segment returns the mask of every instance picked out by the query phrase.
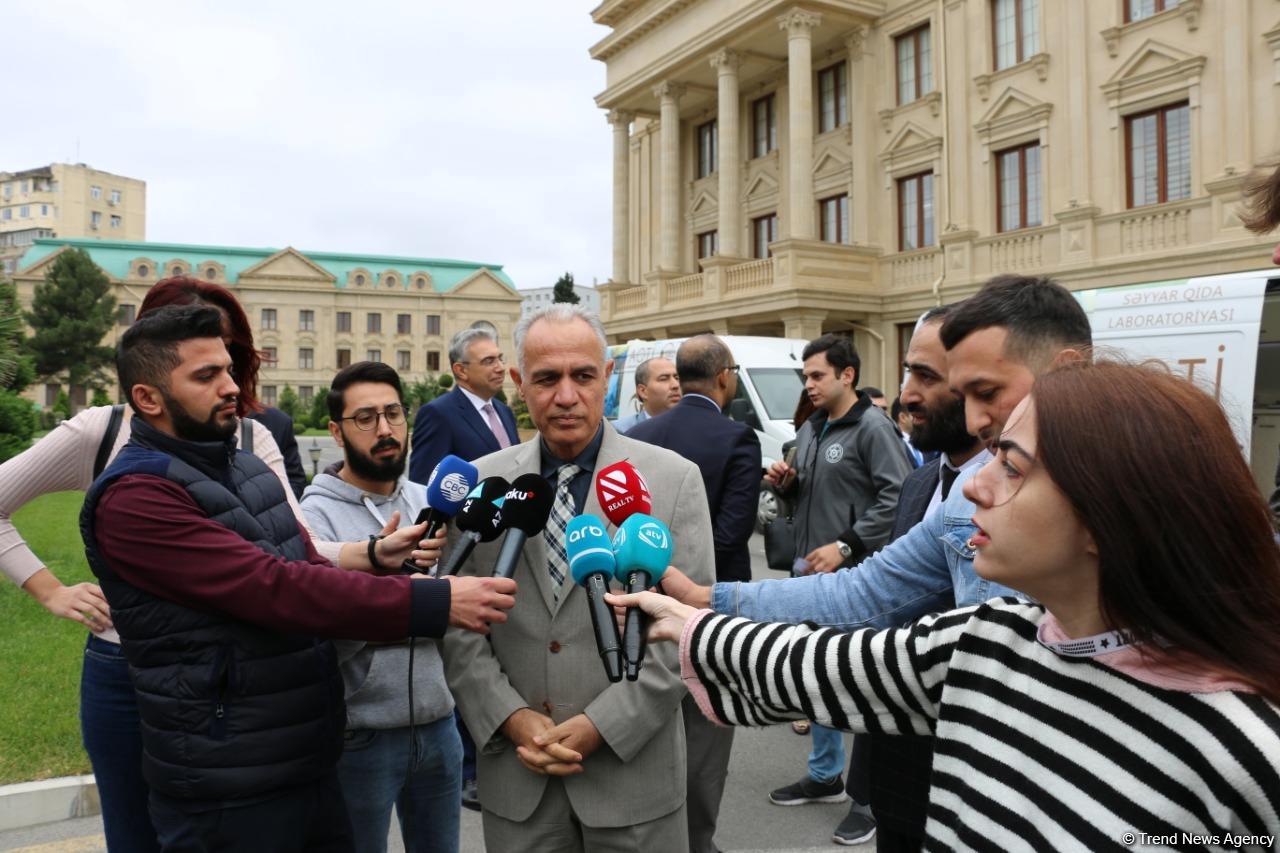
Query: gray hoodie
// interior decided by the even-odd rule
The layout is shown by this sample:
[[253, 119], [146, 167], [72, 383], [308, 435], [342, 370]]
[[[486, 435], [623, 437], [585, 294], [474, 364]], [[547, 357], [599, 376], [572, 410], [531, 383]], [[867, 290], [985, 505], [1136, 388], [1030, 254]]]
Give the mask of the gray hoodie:
[[[385, 729], [407, 726], [410, 722], [408, 695], [409, 647], [407, 641], [390, 645], [367, 644], [361, 641], [338, 641], [336, 645], [345, 686], [348, 729]], [[335, 476], [321, 473], [305, 491], [300, 504], [311, 530], [319, 540], [341, 542], [359, 541], [379, 532], [395, 510], [401, 512], [400, 525], [411, 524], [425, 503], [425, 488], [402, 477], [390, 496], [367, 493]], [[413, 695], [415, 724], [430, 723], [452, 713], [454, 702], [445, 680], [437, 641], [418, 637], [414, 650]]]

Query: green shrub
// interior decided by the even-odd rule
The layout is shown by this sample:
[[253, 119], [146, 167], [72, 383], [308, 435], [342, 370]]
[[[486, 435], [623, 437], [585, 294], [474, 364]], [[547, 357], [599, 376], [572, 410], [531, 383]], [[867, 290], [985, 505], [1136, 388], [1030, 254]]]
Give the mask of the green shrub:
[[30, 447], [33, 435], [37, 427], [37, 419], [32, 403], [11, 392], [0, 390], [0, 462], [15, 456]]

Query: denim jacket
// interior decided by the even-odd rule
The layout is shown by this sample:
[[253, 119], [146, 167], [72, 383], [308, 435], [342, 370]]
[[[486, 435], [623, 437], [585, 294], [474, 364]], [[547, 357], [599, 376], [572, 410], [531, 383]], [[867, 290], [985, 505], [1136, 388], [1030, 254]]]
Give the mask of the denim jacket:
[[961, 485], [977, 468], [962, 473], [941, 507], [887, 547], [852, 568], [794, 578], [745, 583], [716, 583], [710, 601], [713, 611], [760, 621], [796, 623], [806, 621], [844, 630], [898, 627], [931, 613], [950, 608], [949, 596], [954, 593], [955, 607], [975, 605], [997, 596], [1023, 596], [1002, 585], [979, 577], [973, 567], [974, 550], [966, 543], [977, 529], [971, 520], [976, 507], [962, 493]]

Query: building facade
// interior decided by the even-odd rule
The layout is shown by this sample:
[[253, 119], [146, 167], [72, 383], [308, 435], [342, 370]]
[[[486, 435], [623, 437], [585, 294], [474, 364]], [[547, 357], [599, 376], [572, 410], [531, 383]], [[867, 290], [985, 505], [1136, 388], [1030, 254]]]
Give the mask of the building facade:
[[613, 134], [613, 271], [601, 289], [603, 318], [613, 340], [672, 337], [701, 331], [811, 338], [826, 331], [850, 332], [863, 356], [867, 383], [894, 387], [913, 319], [928, 306], [963, 298], [996, 273], [1048, 275], [1075, 289], [1266, 268], [1272, 241], [1250, 235], [1236, 217], [1242, 184], [1252, 165], [1280, 151], [1280, 3], [1264, 0], [605, 0], [592, 15], [613, 32], [591, 49], [607, 68], [607, 87], [596, 103], [607, 111]]
[[[336, 371], [357, 360], [383, 361], [397, 370], [406, 384], [449, 371], [447, 349], [450, 336], [468, 327], [488, 327], [509, 346], [522, 299], [500, 266], [449, 260], [197, 245], [38, 239], [25, 255], [14, 279], [22, 306], [29, 307], [35, 287], [58, 254], [70, 247], [85, 250], [110, 279], [118, 306], [118, 324], [104, 342], [112, 345], [133, 321], [149, 288], [164, 277], [188, 275], [223, 285], [233, 292], [243, 306], [263, 359], [259, 380], [259, 398], [272, 406], [287, 384], [306, 402], [328, 385]], [[53, 405], [62, 386], [53, 383], [32, 388], [27, 394], [39, 405]], [[70, 389], [75, 407], [85, 405], [85, 389]]]
[[16, 172], [0, 172], [0, 274], [10, 275], [16, 270], [19, 260], [37, 238], [88, 238], [136, 241], [145, 240], [146, 184], [142, 181], [94, 169], [83, 164], [53, 164], [43, 167]]
[[[539, 288], [523, 289], [519, 291], [523, 299], [521, 309], [522, 317], [554, 303], [554, 287]], [[596, 288], [574, 284], [574, 292], [580, 300], [578, 304], [584, 308], [594, 313], [600, 313], [600, 299]]]

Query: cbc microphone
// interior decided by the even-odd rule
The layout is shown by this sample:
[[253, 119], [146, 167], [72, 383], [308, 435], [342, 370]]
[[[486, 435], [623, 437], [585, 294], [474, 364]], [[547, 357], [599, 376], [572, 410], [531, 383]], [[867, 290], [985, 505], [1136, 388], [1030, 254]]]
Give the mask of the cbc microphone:
[[[619, 527], [612, 544], [615, 560], [615, 576], [629, 594], [644, 591], [660, 580], [669, 564], [673, 548], [673, 538], [670, 530], [665, 523], [647, 514], [634, 513]], [[639, 607], [627, 609], [623, 634], [623, 647], [626, 664], [626, 678], [632, 682], [638, 678], [646, 647], [645, 634], [649, 619]]]
[[512, 578], [521, 552], [528, 538], [538, 534], [545, 528], [554, 503], [554, 488], [539, 474], [527, 473], [517, 478], [505, 494], [501, 508], [501, 526], [507, 531], [495, 564], [493, 577]]
[[641, 474], [629, 461], [624, 460], [600, 470], [595, 481], [597, 499], [607, 519], [616, 526], [620, 526], [633, 513], [650, 513], [652, 508], [651, 496], [646, 482]]
[[505, 494], [511, 486], [504, 478], [495, 476], [482, 480], [471, 490], [457, 515], [457, 526], [461, 534], [444, 568], [438, 573], [438, 577], [455, 575], [477, 544], [494, 540], [501, 531], [501, 509]]
[[469, 493], [479, 479], [478, 472], [475, 466], [455, 455], [450, 454], [444, 457], [434, 468], [426, 486], [426, 505], [419, 514], [415, 524], [428, 523], [426, 538], [433, 538], [437, 530], [458, 512]]
[[604, 522], [594, 515], [584, 515], [573, 518], [567, 525], [566, 544], [570, 572], [574, 582], [585, 587], [598, 649], [609, 681], [614, 683], [622, 681], [623, 663], [620, 638], [612, 610], [604, 600], [604, 594], [609, 591], [609, 582], [613, 575], [615, 560]]

